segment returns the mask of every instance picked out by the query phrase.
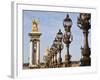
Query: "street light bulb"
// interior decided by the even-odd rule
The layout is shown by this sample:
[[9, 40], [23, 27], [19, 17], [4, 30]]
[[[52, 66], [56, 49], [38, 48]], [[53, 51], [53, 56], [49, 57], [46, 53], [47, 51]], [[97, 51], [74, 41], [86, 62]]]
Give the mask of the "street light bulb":
[[68, 26], [68, 27], [72, 25], [72, 22], [70, 21], [64, 21], [64, 26]]
[[84, 14], [81, 14], [81, 19], [84, 20], [86, 19], [84, 18], [86, 18]]
[[77, 25], [81, 28], [83, 26], [80, 24]]
[[71, 34], [71, 32], [67, 32], [67, 35], [70, 36]]

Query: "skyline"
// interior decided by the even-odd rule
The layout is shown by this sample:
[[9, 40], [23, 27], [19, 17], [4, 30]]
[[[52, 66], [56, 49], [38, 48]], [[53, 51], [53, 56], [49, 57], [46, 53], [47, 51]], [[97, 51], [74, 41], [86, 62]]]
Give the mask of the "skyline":
[[[64, 33], [63, 21], [66, 15], [69, 14], [69, 16], [72, 20], [73, 23], [71, 31], [73, 36], [73, 40], [71, 44], [70, 45], [70, 53], [72, 56], [71, 60], [80, 60], [81, 56], [81, 51], [80, 49], [83, 44], [83, 35], [82, 30], [80, 30], [77, 26], [77, 18], [79, 15], [79, 13], [76, 13], [72, 12], [74, 13], [70, 12], [72, 13], [68, 12], [69, 13], [65, 12], [54, 12], [40, 11], [36, 11], [24, 10], [23, 13], [23, 30], [24, 28], [23, 35], [23, 42], [24, 40], [23, 47], [24, 47], [23, 54], [23, 63], [27, 63], [28, 62], [29, 50], [29, 38], [28, 33], [31, 32], [32, 26], [32, 19], [34, 18], [40, 21], [38, 23], [39, 32], [43, 33], [42, 34], [40, 38], [40, 61], [43, 62], [43, 57], [45, 53], [43, 52], [45, 52], [45, 48], [47, 47], [51, 48], [49, 47], [51, 46], [56, 35], [59, 30], [60, 28], [63, 33]], [[66, 48], [64, 43], [63, 42], [64, 48], [62, 51], [62, 58], [64, 61], [64, 56], [66, 53]], [[89, 41], [89, 45], [91, 48], [91, 31], [90, 31], [88, 41]]]

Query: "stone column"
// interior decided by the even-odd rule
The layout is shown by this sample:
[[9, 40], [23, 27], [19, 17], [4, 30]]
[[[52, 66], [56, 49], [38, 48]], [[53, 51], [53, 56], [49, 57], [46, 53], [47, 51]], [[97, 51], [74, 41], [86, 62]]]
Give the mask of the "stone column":
[[40, 61], [40, 41], [38, 39], [37, 44], [37, 51], [36, 60], [36, 64], [39, 65]]
[[40, 39], [39, 39], [41, 35], [41, 33], [39, 32], [31, 32], [29, 33], [30, 41], [30, 48], [29, 61], [29, 67], [31, 68], [35, 68], [39, 67], [40, 61]]
[[91, 64], [91, 58], [90, 57], [91, 53], [88, 43], [88, 31], [83, 31], [84, 37], [84, 46], [85, 47], [81, 48], [82, 56], [83, 56], [80, 61], [81, 61], [81, 65], [79, 66], [90, 66]]
[[30, 49], [29, 60], [29, 66], [33, 65], [32, 64], [32, 55], [33, 51], [32, 53], [33, 49], [32, 51], [33, 43], [30, 39], [30, 41], [29, 46], [30, 44]]

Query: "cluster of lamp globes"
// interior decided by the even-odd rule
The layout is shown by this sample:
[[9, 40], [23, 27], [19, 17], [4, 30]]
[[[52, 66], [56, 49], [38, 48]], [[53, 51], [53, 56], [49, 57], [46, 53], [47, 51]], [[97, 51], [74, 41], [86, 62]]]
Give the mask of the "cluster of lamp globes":
[[[63, 24], [65, 30], [63, 34], [61, 31], [61, 29], [59, 29], [59, 31], [56, 36], [54, 41], [53, 42], [52, 47], [51, 45], [50, 51], [48, 48], [46, 53], [45, 56], [45, 61], [47, 62], [45, 62], [48, 68], [49, 65], [51, 65], [51, 63], [56, 63], [57, 66], [57, 54], [59, 53], [58, 63], [60, 66], [62, 62], [61, 53], [61, 52], [64, 47], [62, 43], [63, 41], [65, 44], [67, 49], [65, 50], [67, 50], [67, 54], [65, 56], [65, 67], [70, 67], [71, 65], [71, 60], [70, 62], [71, 56], [69, 53], [69, 46], [72, 41], [73, 41], [73, 37], [71, 33], [72, 21], [69, 17], [68, 13], [63, 22]], [[90, 21], [91, 15], [92, 14], [86, 13], [80, 13], [79, 17], [77, 19], [77, 26], [81, 29], [86, 32], [88, 32], [88, 31], [91, 27]], [[90, 59], [90, 55], [89, 56], [85, 56], [83, 55], [83, 58], [82, 57], [81, 62], [83, 60], [82, 64], [85, 66], [86, 65], [90, 65], [91, 60]], [[89, 51], [84, 50], [84, 51], [84, 53], [83, 54], [91, 54], [86, 52], [91, 52], [87, 49]], [[84, 47], [85, 50], [85, 47], [89, 48], [90, 49], [88, 45], [88, 43], [87, 44], [87, 46], [85, 46]], [[89, 42], [88, 41], [86, 38], [86, 42], [84, 42], [84, 43]], [[88, 37], [87, 35], [86, 37]], [[84, 60], [85, 59], [87, 60]], [[88, 63], [85, 63], [86, 62]]]

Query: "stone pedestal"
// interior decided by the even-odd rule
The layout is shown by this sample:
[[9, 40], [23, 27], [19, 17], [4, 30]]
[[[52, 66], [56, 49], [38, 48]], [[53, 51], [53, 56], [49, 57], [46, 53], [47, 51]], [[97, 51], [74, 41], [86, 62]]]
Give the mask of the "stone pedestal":
[[30, 48], [29, 59], [29, 66], [30, 68], [39, 67], [40, 61], [40, 39], [41, 33], [39, 32], [30, 32], [29, 35], [30, 39], [30, 43], [28, 44], [30, 44]]

